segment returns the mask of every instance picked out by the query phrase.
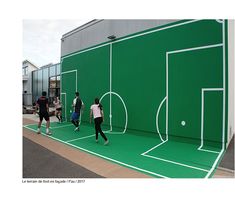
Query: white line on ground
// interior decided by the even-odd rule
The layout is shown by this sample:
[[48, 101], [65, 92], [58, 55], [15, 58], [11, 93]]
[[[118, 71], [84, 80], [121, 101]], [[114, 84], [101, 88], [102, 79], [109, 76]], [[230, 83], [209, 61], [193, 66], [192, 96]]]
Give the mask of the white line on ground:
[[[169, 177], [156, 173], [140, 168], [124, 163], [114, 159], [112, 159], [108, 157], [96, 153], [80, 147], [67, 142], [63, 141], [52, 136], [49, 136], [42, 132], [42, 134], [48, 137], [53, 138], [53, 139], [65, 144], [70, 145], [68, 146], [72, 146], [76, 148], [92, 154], [100, 157], [114, 162], [130, 168], [134, 169], [150, 174], [163, 178], [169, 178]], [[31, 128], [27, 127], [24, 128], [26, 128], [33, 131], [33, 132], [37, 132], [37, 131]]]
[[[168, 141], [164, 141], [145, 152], [140, 155], [144, 156], [158, 160], [159, 160], [171, 163], [178, 165], [199, 170], [209, 172], [209, 170], [207, 170], [200, 168], [188, 165], [173, 161], [169, 160], [156, 157], [148, 155], [146, 155], [147, 153], [160, 146], [166, 142]], [[71, 145], [73, 144], [69, 143], [70, 142], [83, 139], [91, 137], [95, 135], [95, 134], [88, 136], [83, 137], [74, 139], [73, 140], [63, 141], [53, 137], [54, 136], [49, 136], [42, 132], [44, 135], [50, 137], [63, 143], [65, 143]], [[24, 127], [31, 130], [35, 132], [37, 132], [37, 131], [31, 128], [27, 127], [27, 125], [25, 126]], [[163, 178], [167, 178], [169, 177], [165, 177]], [[133, 167], [134, 166], [130, 167], [133, 168]], [[81, 147], [76, 147], [79, 148]], [[89, 151], [88, 149], [87, 151]], [[102, 156], [101, 154], [100, 156]]]
[[111, 132], [111, 130], [110, 130], [107, 130], [102, 132], [107, 133]]
[[221, 152], [210, 150], [199, 148], [198, 149], [198, 150], [207, 152], [219, 154]]
[[216, 166], [219, 160], [222, 155], [224, 150], [221, 150], [221, 151], [217, 157], [217, 158], [214, 163], [210, 170], [206, 176], [205, 178], [208, 178], [214, 170], [214, 169]]
[[35, 125], [39, 125], [37, 123], [33, 123], [31, 124], [23, 125], [23, 127], [27, 128], [28, 126]]
[[74, 139], [66, 141], [65, 142], [69, 143], [70, 142], [78, 140], [80, 140], [91, 137], [95, 136], [95, 134], [92, 134], [92, 135], [81, 137]]
[[167, 162], [178, 165], [185, 167], [194, 169], [202, 171], [209, 172], [209, 170], [204, 169], [197, 167], [192, 166], [190, 165], [184, 164], [177, 162], [165, 159], [160, 158], [158, 157], [147, 155], [142, 155], [145, 156], [158, 160], [160, 160], [166, 162]]
[[[56, 129], [66, 127], [74, 125], [72, 124], [68, 124], [66, 125], [55, 127], [51, 127], [48, 129]], [[41, 125], [41, 126], [46, 128], [46, 126], [45, 125]]]
[[144, 155], [156, 148], [160, 146], [166, 142], [168, 142], [166, 141], [168, 140], [164, 141], [150, 149], [140, 155]]

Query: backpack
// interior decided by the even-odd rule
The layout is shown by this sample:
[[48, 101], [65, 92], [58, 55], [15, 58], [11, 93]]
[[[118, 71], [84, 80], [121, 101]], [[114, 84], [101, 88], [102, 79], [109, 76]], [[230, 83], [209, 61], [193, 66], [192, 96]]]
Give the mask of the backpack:
[[76, 113], [80, 113], [81, 108], [82, 104], [82, 102], [80, 98], [78, 97], [76, 101], [75, 107], [75, 111]]

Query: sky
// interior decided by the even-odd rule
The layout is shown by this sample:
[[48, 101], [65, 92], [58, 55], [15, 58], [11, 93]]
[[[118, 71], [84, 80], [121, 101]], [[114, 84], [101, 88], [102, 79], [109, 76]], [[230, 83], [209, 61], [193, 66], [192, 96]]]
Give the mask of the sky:
[[67, 19], [69, 20], [23, 20], [23, 56], [22, 61], [27, 59], [37, 66], [40, 67], [47, 64], [52, 63], [56, 63], [60, 62], [60, 58], [61, 42], [62, 35], [88, 22], [93, 19], [84, 20], [86, 19], [80, 20], [73, 20]]

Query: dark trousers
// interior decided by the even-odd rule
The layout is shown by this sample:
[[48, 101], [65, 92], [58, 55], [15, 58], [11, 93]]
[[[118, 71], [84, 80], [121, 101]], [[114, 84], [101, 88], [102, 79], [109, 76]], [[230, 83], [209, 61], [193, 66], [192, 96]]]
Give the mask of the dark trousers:
[[106, 142], [107, 140], [107, 138], [103, 132], [101, 128], [101, 124], [103, 121], [102, 117], [99, 117], [94, 119], [95, 124], [96, 136], [96, 140], [98, 140], [98, 133], [100, 133], [102, 137], [103, 137]]
[[79, 121], [77, 120], [78, 121], [72, 120], [71, 121], [75, 126], [76, 127], [80, 126], [79, 125]]

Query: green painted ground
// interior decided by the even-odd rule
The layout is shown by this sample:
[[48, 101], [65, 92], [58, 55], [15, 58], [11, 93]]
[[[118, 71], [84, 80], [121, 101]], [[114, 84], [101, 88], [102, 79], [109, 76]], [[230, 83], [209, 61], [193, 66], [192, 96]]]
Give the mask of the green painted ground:
[[[153, 135], [144, 133], [142, 134], [136, 134], [127, 132], [123, 134], [119, 132], [106, 133], [110, 143], [106, 146], [103, 145], [104, 141], [100, 135], [98, 144], [95, 141], [94, 129], [93, 125], [86, 124], [82, 124], [79, 132], [74, 132], [74, 126], [70, 123], [65, 123], [60, 124], [56, 123], [51, 123], [51, 130], [52, 134], [51, 138], [67, 144], [73, 147], [77, 148], [121, 165], [127, 167], [134, 169], [155, 177], [172, 178], [197, 178], [212, 177], [215, 168], [222, 156], [218, 159], [219, 153], [214, 153], [197, 150], [198, 145], [190, 143], [186, 143], [174, 141], [168, 141], [162, 144], [162, 143], [157, 134]], [[33, 125], [24, 126], [33, 131], [37, 131], [37, 124]], [[42, 127], [42, 135], [46, 132], [44, 127]], [[156, 145], [160, 145], [154, 149]]]

